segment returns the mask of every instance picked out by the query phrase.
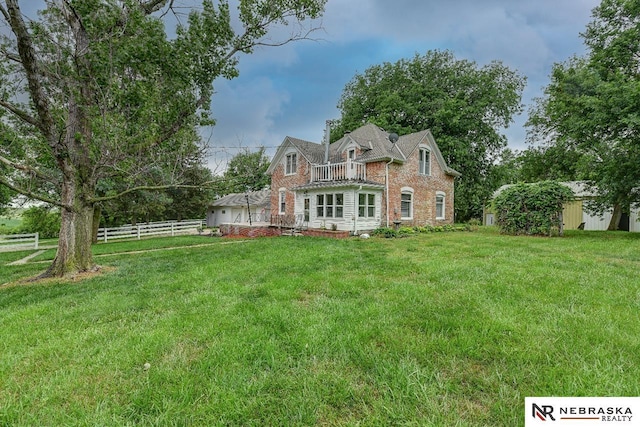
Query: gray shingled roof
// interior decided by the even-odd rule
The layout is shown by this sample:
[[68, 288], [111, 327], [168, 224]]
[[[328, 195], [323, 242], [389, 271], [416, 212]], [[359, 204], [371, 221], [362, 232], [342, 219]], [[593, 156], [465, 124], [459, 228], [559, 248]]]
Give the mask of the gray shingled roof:
[[[395, 144], [389, 140], [389, 133], [374, 124], [368, 123], [345, 135], [330, 146], [329, 160], [333, 163], [343, 162], [339, 153], [350, 143], [355, 143], [364, 151], [355, 160], [362, 163], [393, 160], [402, 164], [410, 156], [419, 144], [430, 138], [430, 142], [438, 161], [442, 166], [447, 174], [457, 176], [461, 174], [448, 166], [428, 130], [400, 136]], [[292, 145], [312, 164], [323, 164], [325, 155], [325, 145], [290, 137], [286, 137], [267, 172], [272, 173], [275, 166], [276, 158], [287, 143]]]
[[347, 134], [333, 144], [337, 147], [341, 147], [352, 141], [359, 145], [365, 152], [354, 160], [364, 162], [394, 158], [404, 160], [405, 156], [398, 151], [388, 139], [389, 134], [374, 124], [369, 123]]
[[[325, 148], [324, 144], [319, 144], [291, 137], [287, 137], [290, 142], [308, 159], [311, 164], [324, 164]], [[329, 160], [332, 162], [342, 162], [337, 151], [337, 147], [335, 144], [331, 144], [329, 154]]]
[[[223, 206], [238, 207], [247, 205], [246, 193], [233, 193], [222, 197], [211, 203], [211, 206], [216, 207]], [[249, 204], [252, 206], [261, 206], [268, 205], [270, 202], [271, 190], [268, 189], [249, 193]]]

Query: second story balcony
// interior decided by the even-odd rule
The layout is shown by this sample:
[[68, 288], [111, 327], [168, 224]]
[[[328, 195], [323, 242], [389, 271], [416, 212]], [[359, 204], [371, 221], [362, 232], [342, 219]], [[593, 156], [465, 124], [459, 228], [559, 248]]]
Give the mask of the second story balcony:
[[312, 165], [311, 172], [311, 182], [345, 181], [352, 180], [366, 180], [366, 164], [348, 160], [347, 162], [323, 164], [321, 165]]

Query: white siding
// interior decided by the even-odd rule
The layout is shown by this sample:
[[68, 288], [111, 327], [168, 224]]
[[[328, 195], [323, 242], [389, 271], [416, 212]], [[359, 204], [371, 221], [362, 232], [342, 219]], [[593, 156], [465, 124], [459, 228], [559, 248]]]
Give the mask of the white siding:
[[[358, 191], [353, 189], [332, 189], [328, 188], [321, 191], [309, 192], [306, 197], [310, 198], [310, 213], [309, 228], [315, 228], [319, 229], [323, 227], [330, 230], [335, 223], [338, 230], [347, 231], [351, 231], [372, 230], [380, 227], [381, 215], [381, 193], [373, 191], [361, 191], [369, 193], [376, 193], [376, 206], [374, 218], [357, 218], [358, 204]], [[317, 195], [328, 193], [344, 193], [343, 218], [317, 218]], [[297, 192], [296, 196], [295, 211], [296, 216], [304, 214], [304, 201], [305, 195], [301, 192]]]
[[639, 211], [640, 210], [636, 209], [631, 211], [630, 218], [629, 231], [632, 232], [640, 232], [640, 222], [638, 222], [639, 216]]
[[589, 213], [585, 210], [583, 210], [583, 221], [585, 224], [584, 230], [607, 230], [609, 224], [612, 216], [612, 212], [605, 212], [603, 217], [596, 216]]

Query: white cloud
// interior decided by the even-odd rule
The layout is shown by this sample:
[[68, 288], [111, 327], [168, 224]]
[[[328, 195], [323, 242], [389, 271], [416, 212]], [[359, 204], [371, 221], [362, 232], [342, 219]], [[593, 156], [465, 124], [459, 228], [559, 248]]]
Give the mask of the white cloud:
[[[317, 141], [321, 139], [325, 120], [338, 114], [335, 106], [345, 85], [354, 74], [382, 61], [393, 61], [432, 49], [450, 49], [457, 58], [473, 60], [481, 64], [499, 60], [529, 78], [523, 101], [529, 105], [533, 97], [540, 96], [554, 62], [563, 61], [584, 50], [579, 34], [590, 20], [592, 8], [599, 4], [599, 0], [537, 0], [455, 0], [446, 2], [438, 0], [330, 0], [321, 23], [326, 31], [315, 35], [327, 40], [319, 43], [300, 42], [281, 47], [260, 49], [253, 54], [240, 58], [240, 78], [226, 86], [218, 84], [214, 102], [214, 116], [219, 120], [214, 132], [214, 142], [226, 145], [277, 146], [286, 135]], [[526, 112], [506, 133], [513, 148], [524, 148]], [[282, 36], [287, 28], [278, 30], [277, 36]]]

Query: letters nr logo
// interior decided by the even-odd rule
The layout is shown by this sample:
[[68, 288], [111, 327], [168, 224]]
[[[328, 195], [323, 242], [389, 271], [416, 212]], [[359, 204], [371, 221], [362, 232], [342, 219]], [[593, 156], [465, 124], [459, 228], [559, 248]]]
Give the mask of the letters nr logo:
[[556, 421], [552, 414], [554, 409], [553, 406], [547, 405], [538, 406], [537, 404], [533, 403], [532, 406], [532, 415], [534, 418], [538, 418], [543, 421], [547, 421], [548, 416], [552, 421]]

